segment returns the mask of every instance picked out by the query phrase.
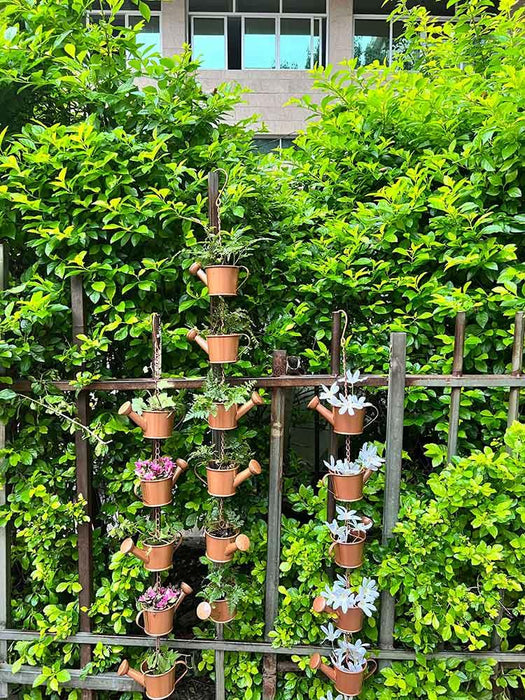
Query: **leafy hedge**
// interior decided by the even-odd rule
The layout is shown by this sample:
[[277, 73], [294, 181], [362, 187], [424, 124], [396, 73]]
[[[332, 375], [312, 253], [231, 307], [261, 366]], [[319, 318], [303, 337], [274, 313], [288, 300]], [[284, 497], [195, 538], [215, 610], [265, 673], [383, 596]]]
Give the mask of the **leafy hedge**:
[[[350, 315], [347, 350], [352, 366], [377, 373], [387, 368], [389, 332], [407, 330], [410, 371], [439, 373], [451, 369], [453, 313], [468, 311], [465, 371], [503, 371], [508, 364], [512, 313], [523, 308], [523, 157], [525, 153], [523, 56], [525, 40], [523, 11], [476, 0], [459, 8], [456, 22], [434, 27], [420, 8], [408, 14], [406, 51], [400, 58], [416, 70], [379, 67], [317, 71], [320, 105], [305, 101], [314, 119], [292, 150], [265, 157], [253, 154], [248, 126], [224, 121], [241, 92], [227, 85], [208, 95], [202, 92], [189, 54], [152, 62], [140, 54], [133, 31], [84, 25], [85, 2], [10, 0], [1, 4], [0, 100], [12, 106], [0, 156], [0, 230], [10, 249], [11, 288], [2, 295], [0, 358], [8, 377], [32, 377], [34, 395], [66, 415], [73, 415], [71, 399], [53, 392], [46, 380], [68, 375], [78, 389], [100, 376], [142, 376], [150, 361], [150, 313], [161, 312], [164, 328], [164, 370], [171, 375], [199, 375], [207, 365], [202, 353], [187, 343], [184, 329], [203, 320], [209, 302], [202, 287], [187, 272], [206, 217], [206, 175], [214, 167], [229, 172], [222, 204], [223, 227], [265, 237], [248, 263], [252, 273], [241, 295], [261, 342], [234, 371], [256, 375], [269, 372], [271, 348], [280, 347], [303, 357], [305, 370], [327, 369], [330, 311], [343, 307]], [[488, 648], [496, 628], [506, 649], [521, 649], [523, 558], [523, 426], [516, 426], [508, 436], [512, 457], [498, 444], [506, 422], [503, 391], [463, 391], [460, 442], [463, 455], [482, 445], [485, 449], [443, 467], [449, 394], [416, 388], [407, 392], [406, 476], [398, 536], [387, 552], [372, 538], [363, 575], [376, 574], [399, 598], [396, 643], [418, 650]], [[74, 454], [70, 423], [25, 400], [15, 403], [6, 378], [1, 415], [12, 420], [3, 469], [12, 493], [0, 519], [15, 529], [13, 625], [43, 631], [39, 643], [18, 643], [10, 660], [47, 666], [45, 697], [56, 698], [63, 668], [78, 663], [78, 648], [54, 644], [47, 633], [70, 634], [78, 625], [75, 523], [82, 509], [74, 500]], [[116, 553], [119, 541], [110, 533], [116, 522], [140, 517], [141, 508], [132, 495], [134, 459], [147, 456], [140, 432], [115, 415], [122, 396], [94, 393], [90, 428], [110, 446], [94, 441], [94, 544], [96, 600], [91, 612], [95, 631], [123, 633], [134, 630], [135, 600], [149, 578], [139, 564]], [[323, 487], [312, 487], [312, 468], [291, 455], [286, 474], [280, 607], [274, 643], [319, 642], [321, 619], [310, 612], [311, 600], [328, 579]], [[364, 698], [491, 698], [517, 684], [520, 670], [496, 676], [492, 662], [418, 660], [393, 664], [368, 684]], [[266, 477], [245, 484], [240, 498], [253, 548], [238, 558], [245, 597], [238, 619], [225, 631], [229, 638], [261, 639], [266, 539]], [[255, 655], [226, 655], [229, 698], [261, 698], [261, 661]], [[191, 524], [210, 504], [191, 472], [181, 479], [170, 517]], [[89, 300], [88, 327], [80, 348], [71, 344], [70, 277], [82, 274]], [[279, 678], [279, 700], [321, 697], [328, 684], [306, 672]], [[172, 455], [185, 457], [204, 439], [204, 426], [187, 422], [165, 446]], [[268, 409], [246, 423], [244, 435], [265, 463]], [[367, 484], [366, 510], [380, 527], [383, 480], [380, 476]], [[123, 649], [94, 648], [94, 670], [114, 670]], [[496, 625], [498, 590], [509, 613]], [[214, 669], [211, 651], [197, 661], [202, 672]], [[362, 636], [377, 640], [377, 621], [371, 620]], [[43, 697], [37, 687], [27, 697]]]

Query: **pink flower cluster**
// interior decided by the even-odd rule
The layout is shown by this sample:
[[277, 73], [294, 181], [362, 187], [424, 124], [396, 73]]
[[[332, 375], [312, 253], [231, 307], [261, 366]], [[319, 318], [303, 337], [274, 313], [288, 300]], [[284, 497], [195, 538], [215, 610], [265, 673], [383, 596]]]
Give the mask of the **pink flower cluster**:
[[144, 481], [152, 481], [172, 477], [176, 467], [176, 465], [170, 456], [162, 456], [156, 459], [139, 460], [135, 462], [135, 471], [138, 477]]
[[144, 608], [159, 611], [165, 610], [175, 604], [181, 593], [180, 590], [169, 585], [165, 587], [161, 586], [148, 588], [143, 595], [139, 597], [138, 601]]

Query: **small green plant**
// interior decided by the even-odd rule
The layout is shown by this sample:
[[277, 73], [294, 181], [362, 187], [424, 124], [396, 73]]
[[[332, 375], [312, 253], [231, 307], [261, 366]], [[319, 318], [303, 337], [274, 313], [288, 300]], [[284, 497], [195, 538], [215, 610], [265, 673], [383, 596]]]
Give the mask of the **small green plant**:
[[254, 238], [246, 233], [246, 228], [240, 228], [232, 232], [221, 230], [219, 234], [208, 232], [205, 239], [189, 249], [192, 256], [197, 258], [203, 266], [216, 265], [237, 265], [241, 258], [244, 259], [250, 256], [258, 243], [267, 239], [262, 237]]
[[152, 675], [160, 675], [166, 673], [172, 669], [175, 664], [181, 657], [180, 653], [166, 646], [162, 646], [158, 649], [153, 650], [146, 656], [145, 663], [147, 671]]
[[256, 339], [252, 331], [252, 326], [253, 322], [250, 316], [245, 310], [239, 309], [231, 310], [222, 298], [217, 301], [217, 308], [216, 312], [210, 319], [208, 328], [203, 329], [202, 334], [205, 337], [209, 335], [218, 335], [243, 334], [248, 336], [253, 345]]
[[228, 504], [216, 501], [213, 502], [212, 508], [203, 517], [205, 528], [209, 534], [218, 537], [229, 537], [235, 535], [240, 529], [244, 522], [240, 515]]
[[207, 583], [204, 589], [196, 595], [211, 603], [224, 600], [228, 601], [230, 609], [235, 609], [243, 599], [245, 593], [241, 587], [236, 583], [233, 575], [224, 565], [212, 568], [206, 578]]
[[228, 469], [239, 465], [246, 464], [252, 457], [252, 451], [246, 439], [241, 439], [229, 435], [225, 435], [224, 444], [224, 448], [222, 456], [217, 453], [212, 445], [204, 444], [200, 445], [194, 450], [190, 456], [190, 460], [203, 465], [217, 469]]
[[112, 536], [119, 538], [132, 536], [138, 533], [139, 537], [145, 544], [152, 545], [158, 545], [169, 544], [179, 537], [183, 526], [181, 522], [164, 523], [161, 527], [157, 527], [155, 521], [148, 518], [136, 518], [135, 520], [121, 519], [117, 526], [111, 532]]
[[214, 377], [210, 370], [202, 387], [202, 392], [195, 396], [191, 407], [186, 417], [186, 420], [195, 419], [203, 420], [207, 419], [209, 415], [216, 415], [217, 411], [216, 404], [224, 404], [226, 409], [230, 408], [235, 404], [242, 404], [248, 399], [255, 385], [255, 382], [249, 382], [239, 385], [231, 385]]

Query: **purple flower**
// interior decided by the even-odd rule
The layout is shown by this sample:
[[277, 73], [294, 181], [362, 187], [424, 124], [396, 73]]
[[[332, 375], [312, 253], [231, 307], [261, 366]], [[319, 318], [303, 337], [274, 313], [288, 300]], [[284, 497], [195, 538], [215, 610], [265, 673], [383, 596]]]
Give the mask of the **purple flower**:
[[139, 460], [135, 461], [135, 471], [137, 476], [144, 481], [154, 481], [172, 477], [176, 468], [174, 461], [168, 456], [162, 456], [157, 459]]
[[161, 611], [171, 607], [178, 599], [181, 593], [180, 589], [175, 588], [169, 585], [167, 586], [150, 587], [139, 597], [138, 601], [143, 608]]

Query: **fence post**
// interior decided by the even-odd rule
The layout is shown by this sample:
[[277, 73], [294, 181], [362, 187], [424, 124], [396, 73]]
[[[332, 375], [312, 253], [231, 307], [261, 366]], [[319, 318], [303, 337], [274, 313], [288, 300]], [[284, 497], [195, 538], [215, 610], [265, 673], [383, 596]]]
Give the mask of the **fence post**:
[[[11, 581], [10, 542], [10, 525], [0, 528], [0, 629], [6, 629], [10, 627]], [[7, 287], [8, 269], [7, 251], [5, 246], [0, 243], [0, 291]], [[0, 641], [0, 663], [7, 663], [8, 642]], [[0, 486], [0, 506], [5, 505], [7, 500], [7, 482]], [[0, 449], [6, 446], [6, 425], [0, 423]], [[0, 681], [0, 698], [9, 698], [9, 687], [7, 683]]]
[[[385, 486], [384, 499], [382, 545], [386, 544], [393, 534], [393, 530], [398, 518], [400, 494], [403, 438], [405, 381], [406, 369], [406, 334], [401, 332], [395, 332], [391, 334], [386, 436]], [[390, 650], [394, 648], [393, 639], [395, 612], [395, 602], [393, 596], [385, 589], [381, 595], [380, 648]], [[383, 666], [388, 662], [382, 662]]]
[[[268, 519], [267, 530], [267, 561], [265, 591], [265, 640], [270, 641], [269, 633], [273, 630], [278, 611], [278, 593], [281, 549], [280, 545], [281, 531], [283, 467], [284, 455], [286, 400], [286, 390], [282, 388], [273, 388], [272, 392], [269, 473]], [[263, 660], [263, 700], [273, 700], [276, 694], [277, 678], [277, 662], [275, 654], [266, 654]], [[287, 362], [286, 352], [281, 350], [275, 350], [273, 354], [272, 376], [281, 376], [286, 374]]]
[[[92, 498], [92, 473], [88, 440], [81, 431], [77, 430], [75, 434], [76, 466], [76, 482], [77, 496], [82, 495], [86, 502], [85, 512], [90, 518], [89, 522], [78, 524], [78, 567], [79, 583], [82, 587], [78, 597], [79, 604], [80, 632], [91, 632], [91, 620], [87, 612], [81, 608], [89, 609], [93, 598], [92, 519], [93, 515]], [[74, 344], [81, 345], [78, 334], [85, 334], [86, 330], [85, 295], [81, 276], [73, 276], [71, 280], [72, 337]], [[76, 405], [79, 421], [82, 425], [89, 426], [89, 392], [81, 391], [76, 400]], [[91, 645], [80, 645], [80, 656], [81, 668], [91, 661]], [[95, 700], [96, 696], [95, 690], [82, 690], [82, 700]]]
[[[461, 387], [453, 387], [451, 393], [447, 455], [447, 462], [451, 462], [452, 458], [457, 454], [457, 444], [458, 438], [460, 413]], [[463, 361], [465, 334], [465, 327], [466, 317], [465, 312], [459, 312], [456, 317], [455, 326], [455, 332], [452, 373], [453, 376], [461, 376], [463, 369]]]

